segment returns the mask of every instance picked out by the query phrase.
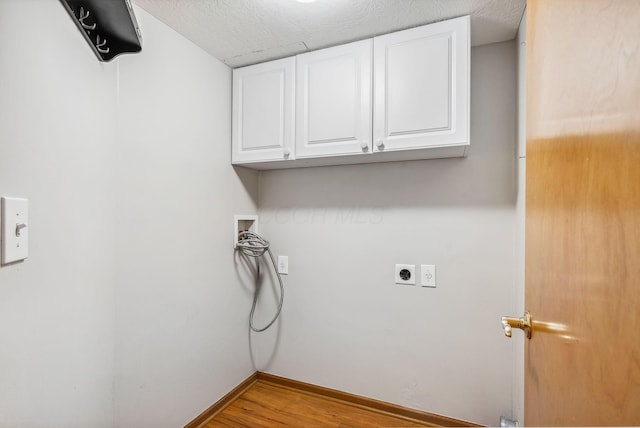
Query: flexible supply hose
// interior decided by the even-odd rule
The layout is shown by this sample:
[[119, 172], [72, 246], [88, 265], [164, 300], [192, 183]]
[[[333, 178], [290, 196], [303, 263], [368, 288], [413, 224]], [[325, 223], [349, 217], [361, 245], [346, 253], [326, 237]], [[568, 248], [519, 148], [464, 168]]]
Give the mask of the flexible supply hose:
[[[284, 296], [284, 288], [280, 273], [278, 271], [275, 259], [271, 251], [269, 242], [256, 233], [248, 231], [244, 231], [239, 234], [239, 239], [237, 245], [237, 249], [247, 256], [256, 258], [257, 271], [256, 276], [256, 286], [249, 318], [251, 329], [256, 332], [261, 332], [266, 330], [277, 320], [282, 308]], [[259, 283], [260, 271], [259, 257], [263, 256], [266, 253], [268, 253], [277, 276], [280, 288], [280, 297], [277, 311], [273, 319], [263, 328], [258, 328], [254, 327], [254, 314], [258, 299], [260, 287]]]

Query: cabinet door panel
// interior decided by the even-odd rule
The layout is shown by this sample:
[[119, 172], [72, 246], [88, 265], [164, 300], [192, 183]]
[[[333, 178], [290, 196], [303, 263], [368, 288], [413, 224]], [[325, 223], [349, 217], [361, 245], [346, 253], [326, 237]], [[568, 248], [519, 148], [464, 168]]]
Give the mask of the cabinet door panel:
[[306, 101], [308, 109], [308, 142], [312, 144], [349, 139], [356, 140], [359, 103], [357, 95], [357, 77], [354, 72], [357, 66], [355, 58], [348, 56], [344, 56], [325, 61], [319, 61], [308, 66], [307, 85], [306, 89], [308, 97]]
[[368, 152], [371, 147], [371, 136], [372, 130], [371, 107], [372, 40], [364, 41], [299, 55], [297, 59], [296, 133], [296, 154], [299, 158], [364, 152], [361, 144], [366, 144]]
[[233, 83], [233, 131], [232, 142], [234, 163], [253, 161], [281, 160], [292, 157], [294, 120], [293, 115], [295, 58], [286, 59], [255, 65], [234, 70]]
[[430, 132], [436, 130], [450, 129], [451, 85], [449, 78], [450, 74], [451, 50], [450, 37], [425, 38], [404, 44], [389, 47], [387, 52], [388, 60], [387, 96], [388, 114], [388, 132], [390, 136], [412, 133]]
[[468, 96], [469, 78], [469, 45], [468, 16], [374, 38], [375, 75], [374, 138], [376, 151], [387, 150], [468, 144], [469, 102]]

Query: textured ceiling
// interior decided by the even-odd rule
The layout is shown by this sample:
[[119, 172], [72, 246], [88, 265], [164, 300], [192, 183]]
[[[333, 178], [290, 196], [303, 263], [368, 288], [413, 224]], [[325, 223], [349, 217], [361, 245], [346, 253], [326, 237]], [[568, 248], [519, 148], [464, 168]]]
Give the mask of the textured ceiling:
[[231, 67], [237, 67], [295, 54], [464, 15], [471, 15], [471, 39], [474, 46], [514, 39], [525, 5], [525, 0], [318, 0], [313, 3], [300, 3], [294, 0], [134, 0], [135, 3]]

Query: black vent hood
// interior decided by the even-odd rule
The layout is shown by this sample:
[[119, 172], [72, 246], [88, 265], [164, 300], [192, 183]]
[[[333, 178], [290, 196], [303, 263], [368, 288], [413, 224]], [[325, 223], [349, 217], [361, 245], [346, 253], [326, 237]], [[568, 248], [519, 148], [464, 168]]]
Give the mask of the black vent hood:
[[109, 61], [120, 54], [141, 52], [142, 46], [142, 38], [131, 4], [129, 0], [59, 0], [68, 12], [100, 61]]

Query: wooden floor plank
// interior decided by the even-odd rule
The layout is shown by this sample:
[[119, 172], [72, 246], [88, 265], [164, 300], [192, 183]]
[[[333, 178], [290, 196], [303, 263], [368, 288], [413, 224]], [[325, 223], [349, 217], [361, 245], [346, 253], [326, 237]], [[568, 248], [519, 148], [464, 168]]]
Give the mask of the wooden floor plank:
[[202, 428], [247, 428], [295, 427], [316, 428], [363, 428], [386, 427], [424, 427], [428, 425], [403, 418], [389, 415], [377, 411], [364, 409], [345, 403], [263, 382], [258, 381], [231, 404], [203, 425]]

